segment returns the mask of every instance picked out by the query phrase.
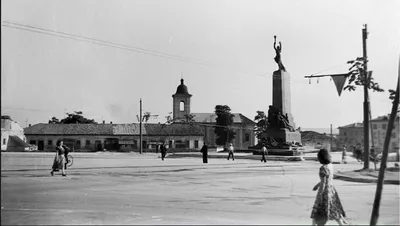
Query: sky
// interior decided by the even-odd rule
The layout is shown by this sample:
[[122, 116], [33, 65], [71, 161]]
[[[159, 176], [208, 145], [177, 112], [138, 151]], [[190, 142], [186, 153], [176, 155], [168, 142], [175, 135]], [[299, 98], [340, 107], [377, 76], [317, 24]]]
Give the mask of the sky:
[[99, 122], [136, 123], [140, 108], [140, 97], [143, 102], [143, 110], [159, 116], [148, 122], [166, 122], [165, 118], [172, 110], [172, 97], [182, 77], [191, 95], [191, 113], [212, 113], [216, 105], [228, 105], [233, 113], [240, 113], [253, 120], [257, 111], [268, 111], [268, 106], [272, 104], [272, 74], [278, 68], [274, 60], [273, 37], [282, 42], [282, 61], [290, 75], [292, 112], [296, 126], [303, 128], [329, 128], [331, 124], [335, 128], [363, 120], [363, 88], [358, 86], [355, 92], [343, 91], [340, 98], [330, 77], [310, 80], [303, 76], [348, 72], [349, 65], [345, 62], [362, 56], [362, 28], [365, 23], [368, 27], [367, 53], [369, 60], [368, 69], [373, 71], [373, 77], [386, 92], [370, 92], [372, 118], [390, 113], [392, 105], [387, 90], [394, 89], [397, 81], [400, 54], [400, 0], [375, 1], [261, 0], [64, 0], [2, 0], [1, 5], [1, 115], [8, 115], [24, 127], [28, 124], [47, 123], [53, 116], [62, 119], [66, 112], [82, 111], [84, 116]]

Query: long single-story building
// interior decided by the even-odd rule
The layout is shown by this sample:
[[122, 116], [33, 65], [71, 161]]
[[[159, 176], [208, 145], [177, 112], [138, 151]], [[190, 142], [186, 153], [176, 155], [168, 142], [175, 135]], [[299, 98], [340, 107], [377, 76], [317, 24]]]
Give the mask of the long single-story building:
[[[55, 150], [57, 140], [63, 140], [64, 144], [75, 150], [95, 151], [108, 150], [130, 150], [139, 149], [140, 137], [140, 130], [139, 123], [125, 124], [53, 124], [39, 123], [25, 128], [24, 132], [28, 143], [38, 146], [38, 150]], [[171, 125], [143, 123], [142, 128], [142, 147], [145, 149], [155, 149], [157, 144], [165, 142], [168, 148], [179, 149], [179, 148], [190, 149], [200, 149], [204, 143], [203, 138], [204, 133], [203, 128], [195, 125], [179, 124], [169, 124]]]

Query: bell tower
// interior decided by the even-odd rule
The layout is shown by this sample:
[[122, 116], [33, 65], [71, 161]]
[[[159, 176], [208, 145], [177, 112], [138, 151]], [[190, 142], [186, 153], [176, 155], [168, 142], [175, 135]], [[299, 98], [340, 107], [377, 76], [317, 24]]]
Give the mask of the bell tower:
[[192, 95], [188, 93], [188, 89], [186, 85], [184, 85], [184, 81], [182, 77], [181, 81], [180, 79], [181, 83], [177, 88], [177, 92], [173, 95], [172, 94], [173, 100], [173, 117], [174, 121], [175, 119], [180, 120], [178, 119], [186, 120], [185, 115], [190, 114], [190, 99]]

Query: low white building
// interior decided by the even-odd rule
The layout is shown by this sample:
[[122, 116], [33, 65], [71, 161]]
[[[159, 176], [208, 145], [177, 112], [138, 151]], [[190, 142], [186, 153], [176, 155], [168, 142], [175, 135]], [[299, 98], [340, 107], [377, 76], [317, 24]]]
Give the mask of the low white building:
[[31, 149], [31, 145], [27, 144], [26, 141], [26, 137], [25, 137], [23, 128], [16, 122], [11, 119], [10, 116], [1, 116], [1, 151], [26, 151]]

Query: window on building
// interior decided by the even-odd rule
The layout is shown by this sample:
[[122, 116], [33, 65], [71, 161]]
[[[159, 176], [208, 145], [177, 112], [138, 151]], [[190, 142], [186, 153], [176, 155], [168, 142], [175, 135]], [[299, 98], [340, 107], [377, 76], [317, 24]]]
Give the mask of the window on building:
[[396, 133], [393, 131], [391, 136], [392, 138], [396, 138]]
[[86, 140], [86, 146], [89, 146], [90, 144], [90, 140]]
[[7, 144], [6, 143], [6, 138], [4, 138], [3, 141], [3, 145]]
[[250, 141], [250, 134], [249, 133], [245, 133], [245, 140], [246, 142]]
[[373, 129], [378, 129], [377, 124], [373, 124]]
[[180, 111], [184, 111], [184, 104], [185, 104], [182, 100], [180, 103]]
[[52, 146], [53, 145], [53, 141], [52, 140], [48, 140], [47, 146], [48, 144], [48, 146]]
[[382, 129], [386, 129], [386, 124], [382, 124]]
[[36, 140], [30, 140], [30, 144], [32, 145], [36, 145]]
[[197, 140], [195, 140], [194, 144], [194, 148], [199, 148], [199, 141]]

